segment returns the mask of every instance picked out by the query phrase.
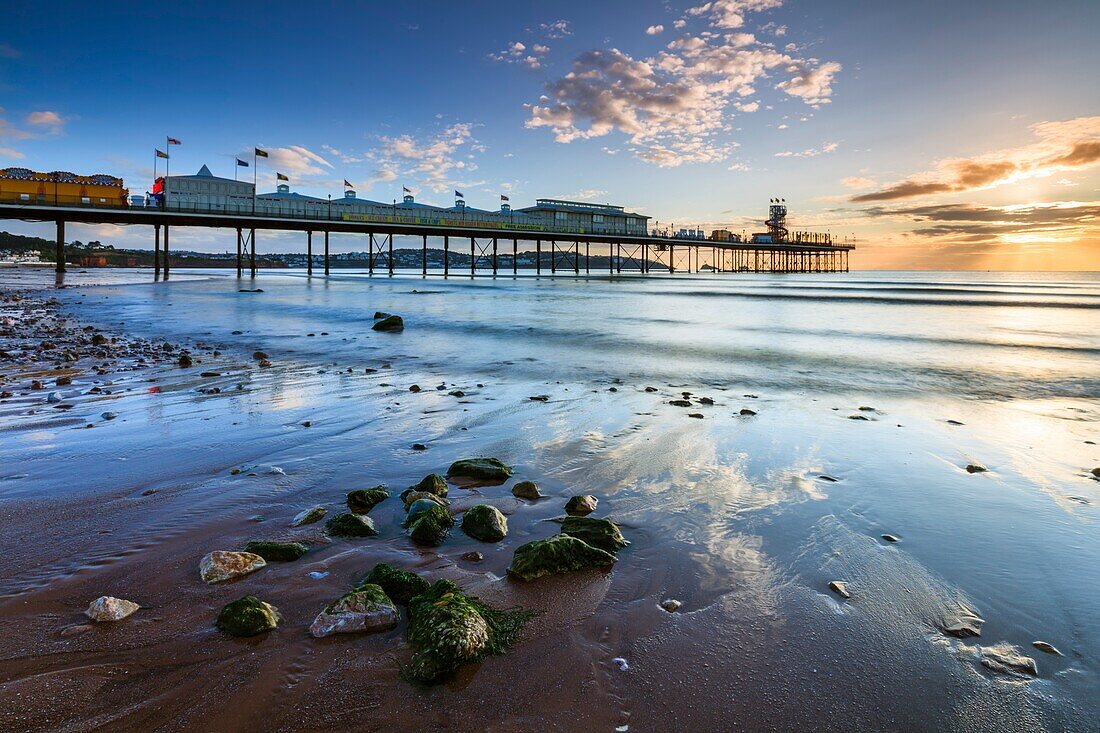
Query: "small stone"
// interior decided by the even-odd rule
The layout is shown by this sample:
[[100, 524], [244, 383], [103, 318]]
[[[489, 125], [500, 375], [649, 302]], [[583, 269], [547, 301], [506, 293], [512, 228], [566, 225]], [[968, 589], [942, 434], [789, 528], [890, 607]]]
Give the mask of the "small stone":
[[964, 425], [964, 423], [960, 421], [952, 419], [948, 419], [947, 421], [946, 419], [947, 424], [958, 426]]
[[507, 521], [503, 514], [493, 506], [485, 504], [479, 504], [470, 508], [464, 513], [461, 527], [468, 536], [483, 542], [497, 542], [505, 538], [508, 532]]
[[869, 418], [863, 415], [857, 414], [848, 415], [848, 419], [852, 420], [865, 421], [869, 420]]
[[390, 317], [392, 314], [385, 312], [380, 311], [376, 311], [373, 316], [373, 320], [381, 320]]
[[529, 397], [529, 401], [535, 401], [546, 402], [550, 399], [549, 395], [537, 395]]
[[583, 515], [593, 512], [597, 508], [598, 500], [596, 497], [589, 495], [583, 495], [579, 496], [574, 496], [569, 499], [565, 507], [565, 511], [570, 514]]
[[244, 550], [262, 557], [265, 561], [280, 562], [296, 561], [306, 554], [309, 548], [302, 543], [294, 542], [260, 541], [254, 540], [246, 543]]
[[100, 346], [104, 345], [108, 343], [108, 340], [103, 334], [97, 333], [92, 336], [91, 342], [93, 345]]
[[326, 529], [331, 535], [341, 537], [366, 537], [375, 536], [379, 533], [375, 528], [372, 520], [369, 516], [351, 513], [340, 513], [326, 522]]
[[117, 417], [117, 413], [109, 411], [101, 413], [101, 419], [108, 421], [113, 420]]
[[838, 595], [845, 599], [850, 599], [851, 597], [850, 593], [847, 589], [845, 583], [841, 581], [829, 581], [829, 588]]
[[71, 385], [73, 379], [69, 376], [60, 376], [55, 381], [56, 386], [64, 386]]
[[266, 561], [258, 555], [248, 552], [224, 551], [213, 551], [202, 558], [200, 562], [200, 575], [203, 581], [209, 584], [221, 582], [248, 574], [266, 566]]
[[692, 413], [688, 414], [689, 419], [690, 418], [700, 419], [704, 419], [704, 415], [700, 413]]
[[739, 412], [740, 415], [745, 416], [754, 416], [758, 413], [750, 409], [746, 408], [742, 408]]
[[684, 399], [670, 400], [669, 403], [670, 405], [678, 407], [691, 407], [693, 406], [690, 400]]
[[409, 391], [413, 393], [417, 393], [421, 392], [421, 387], [420, 389], [419, 385], [414, 384], [409, 387]]
[[[421, 492], [433, 494], [440, 497], [446, 497], [448, 493], [448, 488], [446, 480], [443, 476], [434, 473], [426, 476], [419, 482], [415, 485], [409, 487], [408, 492]], [[412, 503], [407, 501], [406, 504]]]
[[384, 485], [379, 485], [371, 488], [354, 490], [348, 493], [346, 499], [347, 506], [353, 512], [359, 514], [364, 514], [369, 513], [374, 506], [389, 498], [389, 492], [385, 489]]
[[682, 604], [679, 600], [673, 599], [665, 599], [660, 604], [661, 608], [669, 613], [673, 613], [677, 611], [681, 608]]
[[1056, 647], [1044, 641], [1033, 641], [1033, 646], [1037, 649], [1046, 653], [1058, 656], [1064, 656]]
[[302, 427], [308, 428], [312, 426], [312, 422], [308, 420], [301, 422]]
[[156, 489], [151, 488], [144, 490], [141, 494], [141, 496], [150, 496], [156, 493]]
[[891, 534], [884, 534], [880, 537], [884, 540], [891, 543], [895, 543], [899, 541], [898, 537]]
[[259, 361], [259, 367], [262, 368], [269, 368], [272, 366], [272, 362], [266, 359]]
[[1100, 478], [1100, 467], [1097, 467], [1092, 469], [1091, 473], [1092, 473], [1093, 477]]
[[452, 396], [457, 398], [461, 398], [466, 396], [462, 390], [455, 390], [448, 392], [449, 396]]
[[624, 672], [629, 670], [629, 666], [628, 661], [624, 658], [620, 657], [616, 657], [611, 660], [612, 663], [618, 666], [620, 672]]
[[415, 443], [410, 447], [415, 451], [424, 451], [428, 449], [427, 445], [420, 443]]
[[252, 356], [253, 356], [254, 360], [260, 361], [268, 359], [269, 357], [267, 353], [262, 351], [255, 351]]
[[518, 498], [530, 500], [538, 500], [544, 496], [540, 491], [536, 483], [532, 481], [520, 481], [512, 487], [512, 494]]
[[374, 584], [363, 584], [325, 608], [315, 619], [310, 628], [310, 634], [317, 638], [340, 633], [360, 633], [386, 631], [393, 628], [399, 623], [399, 616], [393, 603], [386, 595], [382, 588]]
[[711, 406], [714, 405], [714, 399], [707, 397], [702, 397], [698, 399], [699, 404]]
[[611, 567], [616, 561], [615, 555], [591, 546], [574, 537], [560, 533], [548, 539], [529, 542], [516, 549], [511, 565], [508, 570], [509, 574], [521, 580], [528, 581], [547, 575], [563, 573], [593, 567]]
[[445, 508], [449, 507], [449, 503], [445, 498], [429, 492], [423, 491], [417, 491], [410, 488], [403, 492], [401, 496], [406, 512], [410, 511], [413, 505], [422, 500], [427, 500], [436, 503]]
[[92, 620], [98, 622], [113, 622], [121, 620], [139, 610], [140, 606], [134, 602], [109, 596], [102, 596], [91, 602], [84, 614]]
[[390, 315], [373, 324], [372, 330], [383, 332], [400, 332], [404, 330], [403, 319], [399, 315]]
[[982, 664], [996, 672], [1018, 676], [1037, 676], [1038, 672], [1036, 664], [1032, 658], [1024, 656], [1015, 646], [1005, 643], [987, 647], [978, 647]]
[[200, 377], [210, 378], [222, 376], [220, 372], [212, 371], [204, 371], [200, 373]]
[[592, 546], [613, 554], [630, 544], [623, 536], [618, 525], [609, 519], [575, 516], [569, 516], [561, 520], [561, 533], [579, 539]]
[[483, 553], [476, 551], [471, 551], [462, 554], [459, 559], [470, 562], [481, 562], [484, 558]]
[[191, 357], [185, 353], [181, 353], [178, 359], [178, 366], [185, 368], [193, 366], [193, 361]]
[[242, 637], [254, 636], [276, 628], [280, 618], [277, 608], [249, 594], [239, 599], [226, 605], [220, 612], [215, 625], [223, 631], [233, 636]]
[[[431, 501], [422, 500], [414, 503], [406, 520], [406, 526], [410, 531], [410, 536], [414, 543], [425, 546], [437, 546], [442, 544], [454, 523], [454, 519], [447, 509]], [[422, 510], [420, 505], [425, 505]]]
[[654, 387], [650, 386], [644, 387], [644, 391], [648, 393], [654, 393], [658, 391], [658, 389]]
[[966, 471], [971, 474], [978, 473], [986, 472], [988, 469], [982, 465], [976, 464], [970, 464], [965, 467]]
[[857, 409], [860, 411], [867, 412], [873, 412], [877, 411], [876, 408], [869, 406], [861, 406]]
[[60, 403], [63, 399], [62, 395], [58, 392], [50, 392], [47, 396], [47, 403]]
[[828, 482], [837, 482], [838, 479], [829, 475], [825, 474], [820, 474], [817, 479]]
[[495, 458], [480, 457], [482, 458], [471, 458], [458, 460], [451, 464], [446, 475], [450, 477], [458, 477], [469, 478], [481, 481], [491, 481], [502, 482], [507, 480], [513, 473], [513, 469]]

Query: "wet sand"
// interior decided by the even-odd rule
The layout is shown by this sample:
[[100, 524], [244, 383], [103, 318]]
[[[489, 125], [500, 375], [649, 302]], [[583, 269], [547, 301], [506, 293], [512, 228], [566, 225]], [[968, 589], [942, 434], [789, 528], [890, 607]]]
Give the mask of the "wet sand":
[[[623, 363], [615, 375], [595, 369], [587, 380], [504, 341], [479, 370], [439, 346], [420, 348], [415, 296], [400, 304], [408, 326], [403, 334], [373, 334], [367, 325], [320, 319], [306, 330], [280, 309], [279, 288], [261, 280], [265, 293], [237, 294], [225, 282], [34, 291], [0, 305], [5, 321], [0, 409], [0, 544], [0, 729], [9, 730], [529, 730], [1094, 730], [1100, 627], [1093, 612], [1100, 590], [1095, 524], [1100, 484], [1091, 479], [1100, 402], [1089, 396], [978, 400], [953, 395], [768, 388], [762, 379], [670, 379]], [[508, 654], [465, 668], [445, 684], [426, 689], [402, 681], [405, 623], [387, 633], [313, 639], [306, 630], [315, 615], [379, 561], [452, 581], [488, 602], [540, 611]], [[293, 515], [319, 502], [338, 512], [347, 491], [386, 483], [393, 494], [468, 455], [493, 455], [516, 467], [514, 479], [499, 487], [450, 488], [454, 511], [484, 500], [508, 515], [510, 535], [497, 546], [476, 542], [456, 528], [439, 549], [416, 548], [403, 531], [396, 497], [371, 510], [380, 537], [329, 540], [317, 525], [289, 528]], [[567, 497], [588, 492], [601, 499], [596, 515], [614, 517], [631, 543], [611, 572], [589, 571], [523, 583], [505, 577], [513, 550], [525, 541], [554, 535]], [[213, 549], [239, 549], [249, 539], [302, 539], [313, 549], [298, 562], [273, 564], [236, 582], [207, 586], [198, 577], [198, 559]], [[285, 617], [276, 631], [245, 640], [226, 637], [212, 625], [220, 606], [247, 593], [272, 602]], [[1009, 643], [1037, 661], [1038, 677], [998, 673], [981, 663], [977, 645]], [[239, 335], [213, 325], [190, 297], [209, 291], [246, 302]], [[117, 624], [90, 624], [81, 613], [92, 599], [105, 594], [137, 601], [143, 609]], [[942, 631], [963, 607], [986, 619], [980, 638], [958, 639]], [[426, 285], [410, 279], [372, 290], [370, 310]], [[533, 504], [511, 497], [510, 485], [534, 479], [549, 497]], [[131, 305], [150, 298], [163, 306], [152, 323]], [[82, 341], [97, 332], [111, 339], [103, 357]], [[1066, 656], [1044, 654], [1030, 645], [1037, 638], [1054, 643]], [[828, 589], [830, 580], [844, 580], [853, 597], [846, 601]], [[49, 337], [59, 349], [19, 353]], [[669, 597], [684, 603], [671, 615], [658, 605]], [[74, 362], [59, 361], [55, 352], [81, 348]], [[270, 369], [251, 357], [257, 348], [271, 354]], [[192, 337], [182, 337], [174, 320], [191, 322]], [[56, 311], [69, 322], [46, 335]], [[485, 554], [480, 564], [460, 559], [472, 549]], [[691, 391], [692, 408], [671, 406]], [[177, 366], [181, 347], [195, 363]], [[51, 384], [63, 372], [73, 384]]]

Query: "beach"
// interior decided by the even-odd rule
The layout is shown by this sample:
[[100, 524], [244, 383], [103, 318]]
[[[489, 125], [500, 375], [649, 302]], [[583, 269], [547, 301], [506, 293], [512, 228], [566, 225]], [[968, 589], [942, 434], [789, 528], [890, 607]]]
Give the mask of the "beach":
[[[223, 271], [188, 271], [156, 284], [145, 271], [72, 271], [58, 289], [52, 272], [0, 271], [0, 451], [0, 729], [13, 731], [180, 730], [716, 731], [721, 730], [1096, 730], [1100, 680], [1100, 480], [1100, 275], [1077, 273], [899, 273], [459, 278], [263, 273], [254, 282]], [[401, 678], [410, 658], [406, 621], [383, 633], [311, 637], [313, 617], [381, 562], [454, 583], [493, 606], [536, 611], [513, 646], [429, 687]], [[497, 543], [478, 542], [455, 527], [440, 547], [417, 547], [403, 528], [401, 491], [461, 458], [492, 455], [515, 469], [504, 485], [450, 485], [451, 514], [487, 502], [508, 517], [508, 536]], [[507, 575], [517, 546], [557, 534], [567, 499], [592, 494], [629, 542], [613, 566], [521, 581]], [[205, 554], [267, 539], [302, 541], [310, 552], [227, 583], [203, 584], [197, 567]], [[353, 539], [329, 536], [320, 523], [291, 528], [294, 515], [317, 504], [342, 512], [347, 492], [383, 484], [392, 497], [369, 511], [379, 535]], [[221, 607], [247, 593], [275, 605], [283, 618], [276, 629], [247, 639], [231, 638], [214, 625]], [[117, 623], [92, 623], [82, 612], [103, 594], [135, 601], [142, 609]], [[400, 333], [373, 332], [376, 310], [403, 316]], [[520, 480], [536, 481], [545, 499], [517, 499], [509, 489]], [[980, 636], [957, 633], [966, 618], [980, 618]], [[1032, 659], [1033, 669], [1001, 663], [1014, 655]]]

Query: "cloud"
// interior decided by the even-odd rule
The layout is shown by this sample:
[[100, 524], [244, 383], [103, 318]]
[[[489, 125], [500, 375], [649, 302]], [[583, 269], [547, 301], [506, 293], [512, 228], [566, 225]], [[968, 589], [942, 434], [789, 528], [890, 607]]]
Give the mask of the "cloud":
[[22, 56], [21, 52], [10, 45], [5, 43], [0, 43], [0, 58], [15, 59], [19, 58]]
[[938, 161], [933, 170], [915, 175], [874, 192], [853, 197], [852, 201], [858, 203], [884, 202], [942, 193], [952, 193], [991, 188], [1027, 179], [1050, 176], [1056, 173], [1089, 168], [1100, 165], [1100, 115], [1061, 121], [1047, 121], [1034, 124], [1030, 128], [1037, 140], [1029, 145], [997, 151], [970, 158], [952, 158]]
[[548, 38], [557, 39], [572, 35], [572, 31], [570, 27], [570, 22], [566, 20], [558, 20], [547, 23], [543, 23], [539, 25], [539, 29], [545, 33]]
[[749, 12], [757, 12], [780, 7], [783, 0], [716, 0], [690, 8], [686, 11], [693, 16], [707, 16], [712, 27], [728, 29], [740, 28], [744, 23], [744, 15]]
[[21, 160], [25, 158], [24, 154], [16, 150], [5, 147], [0, 147], [0, 159], [6, 158], [10, 159]]
[[542, 64], [542, 58], [551, 50], [548, 46], [541, 44], [533, 44], [529, 49], [524, 43], [517, 41], [512, 41], [505, 50], [495, 53], [489, 54], [489, 58], [494, 61], [515, 64], [521, 64], [535, 70], [540, 69]]
[[454, 123], [431, 137], [407, 135], [381, 137], [377, 148], [368, 156], [378, 164], [378, 169], [372, 182], [396, 180], [400, 176], [418, 180], [431, 190], [442, 193], [455, 186], [470, 186], [481, 185], [480, 181], [458, 178], [459, 174], [468, 174], [478, 169], [473, 154], [467, 152], [478, 147], [473, 137], [473, 125], [469, 123]]
[[54, 111], [33, 111], [26, 117], [26, 122], [31, 125], [48, 126], [57, 128], [63, 125], [64, 121], [60, 115]]
[[[259, 147], [269, 153], [265, 168], [269, 166], [276, 171], [298, 178], [324, 174], [334, 167], [328, 160], [302, 146], [293, 145], [286, 147]], [[248, 148], [239, 153], [238, 157], [247, 160], [252, 154], [252, 149]]]
[[827, 143], [820, 148], [812, 148], [804, 150], [800, 152], [784, 151], [775, 154], [775, 157], [804, 157], [802, 158], [816, 157], [834, 152], [838, 149], [840, 144], [834, 142]]
[[600, 189], [585, 189], [572, 193], [560, 195], [554, 198], [566, 200], [583, 201], [592, 201], [606, 198], [608, 191]]
[[[615, 132], [628, 136], [635, 156], [663, 167], [721, 161], [737, 146], [725, 138], [732, 130], [729, 121], [731, 109], [749, 113], [759, 108], [759, 103], [740, 101], [756, 92], [756, 84], [775, 75], [790, 75], [775, 88], [814, 106], [829, 102], [833, 82], [841, 67], [838, 63], [792, 57], [758, 41], [752, 33], [707, 32], [696, 35], [686, 33], [668, 43], [663, 51], [649, 58], [636, 58], [616, 48], [588, 50], [576, 57], [569, 72], [548, 84], [539, 102], [526, 105], [530, 115], [525, 125], [530, 128], [548, 127], [557, 142], [564, 143], [605, 136]], [[743, 11], [779, 5], [771, 0], [754, 0], [734, 3], [708, 3], [697, 13], [724, 13], [735, 6]]]
[[664, 25], [658, 24], [656, 25], [652, 25], [647, 28], [645, 32], [649, 35], [656, 35], [662, 33], [665, 29]]
[[875, 185], [875, 181], [869, 178], [856, 176], [858, 177], [847, 177], [841, 180], [841, 184], [849, 188], [859, 190], [869, 188]]
[[681, 29], [685, 27], [688, 22], [684, 19], [678, 19], [673, 22], [673, 27], [676, 29]]

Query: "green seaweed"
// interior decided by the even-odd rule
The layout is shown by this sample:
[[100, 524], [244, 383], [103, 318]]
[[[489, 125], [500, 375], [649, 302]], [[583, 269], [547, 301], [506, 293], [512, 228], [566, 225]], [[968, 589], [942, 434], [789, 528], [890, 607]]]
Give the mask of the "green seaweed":
[[275, 607], [258, 599], [254, 596], [247, 595], [224, 606], [216, 621], [216, 626], [220, 629], [233, 636], [243, 637], [254, 636], [275, 628], [280, 618], [278, 611]]
[[427, 590], [430, 586], [427, 580], [412, 572], [395, 568], [385, 563], [378, 563], [371, 570], [357, 588], [369, 584], [373, 584], [381, 588], [388, 597], [400, 605], [408, 605], [414, 596]]
[[405, 677], [412, 681], [427, 684], [439, 681], [462, 666], [479, 660], [486, 656], [503, 654], [515, 641], [525, 624], [536, 613], [520, 609], [497, 610], [466, 594], [452, 581], [439, 580], [427, 590], [413, 598], [409, 605], [408, 641], [415, 649], [410, 666], [403, 671]]
[[454, 476], [486, 481], [505, 481], [513, 474], [513, 469], [495, 458], [487, 457], [460, 459], [451, 464], [446, 474], [450, 477]]
[[440, 497], [446, 497], [448, 493], [448, 486], [445, 478], [437, 473], [433, 473], [426, 476], [416, 484], [408, 488], [407, 493], [416, 492], [424, 492], [433, 494]]
[[[415, 544], [427, 546], [436, 546], [441, 545], [455, 521], [448, 510], [428, 500], [420, 500], [426, 505], [425, 509], [414, 514], [410, 509], [411, 520], [407, 520], [406, 525], [410, 531], [410, 535]], [[416, 501], [414, 508], [421, 503]]]
[[244, 551], [258, 555], [266, 561], [287, 562], [298, 560], [307, 553], [309, 548], [304, 544], [296, 542], [280, 542], [274, 541], [252, 540], [245, 544]]
[[619, 527], [612, 520], [571, 516], [563, 519], [561, 533], [575, 537], [592, 546], [610, 553], [614, 553], [630, 544], [623, 536]]
[[325, 525], [328, 532], [334, 536], [351, 537], [363, 537], [374, 536], [378, 534], [370, 517], [351, 513], [342, 513], [328, 520]]
[[566, 534], [560, 534], [550, 538], [527, 543], [516, 549], [511, 565], [508, 570], [509, 574], [522, 580], [527, 581], [544, 576], [595, 567], [609, 567], [617, 561], [615, 555], [587, 544], [581, 540]]
[[462, 520], [462, 529], [469, 536], [482, 542], [498, 542], [507, 536], [507, 520], [499, 510], [492, 506], [485, 504], [478, 504], [468, 509], [464, 514]]
[[389, 498], [390, 494], [382, 484], [371, 488], [354, 490], [347, 494], [346, 501], [348, 508], [353, 512], [359, 514], [366, 514], [376, 505]]

